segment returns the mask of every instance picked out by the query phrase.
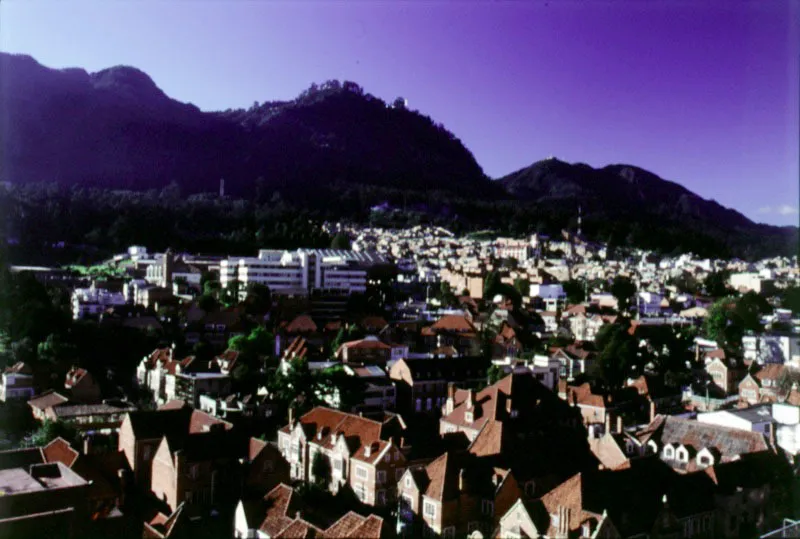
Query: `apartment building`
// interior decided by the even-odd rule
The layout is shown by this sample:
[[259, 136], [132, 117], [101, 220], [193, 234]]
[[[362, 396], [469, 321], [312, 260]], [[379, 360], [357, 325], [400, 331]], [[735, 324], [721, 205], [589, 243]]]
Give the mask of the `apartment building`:
[[[280, 451], [289, 462], [292, 479], [304, 481], [326, 480], [330, 490], [335, 493], [344, 485], [349, 485], [360, 501], [368, 505], [385, 506], [395, 499], [396, 482], [406, 465], [406, 458], [402, 450], [402, 438], [405, 426], [400, 416], [388, 415], [381, 421], [374, 420], [324, 407], [317, 407], [295, 421], [291, 416], [289, 424], [278, 430], [278, 442]], [[328, 477], [315, 477], [314, 473], [326, 468]], [[325, 459], [323, 465], [315, 464], [316, 459]]]
[[288, 295], [306, 295], [313, 290], [332, 292], [350, 293], [366, 291], [367, 271], [372, 266], [385, 263], [385, 258], [378, 254], [352, 251], [327, 249], [323, 250], [299, 249], [295, 251], [267, 250], [260, 250], [257, 257], [231, 258], [220, 262], [220, 282], [224, 288], [234, 281], [239, 281], [242, 295], [250, 283], [266, 284], [273, 293]]

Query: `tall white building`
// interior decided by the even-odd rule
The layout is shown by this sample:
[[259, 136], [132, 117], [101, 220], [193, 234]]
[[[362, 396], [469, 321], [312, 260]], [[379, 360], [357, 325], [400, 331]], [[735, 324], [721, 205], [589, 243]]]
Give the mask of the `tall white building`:
[[244, 292], [250, 283], [266, 284], [273, 293], [289, 295], [303, 295], [312, 290], [317, 290], [350, 294], [366, 291], [367, 271], [373, 265], [387, 263], [384, 257], [374, 253], [345, 250], [317, 250], [299, 249], [295, 251], [267, 250], [260, 250], [257, 257], [235, 258], [224, 260], [220, 263], [220, 283], [224, 288], [236, 279]]
[[110, 307], [122, 305], [126, 304], [126, 298], [123, 293], [113, 292], [101, 288], [97, 288], [93, 285], [89, 288], [79, 288], [74, 290], [72, 294], [72, 310], [74, 319], [79, 319], [98, 316]]

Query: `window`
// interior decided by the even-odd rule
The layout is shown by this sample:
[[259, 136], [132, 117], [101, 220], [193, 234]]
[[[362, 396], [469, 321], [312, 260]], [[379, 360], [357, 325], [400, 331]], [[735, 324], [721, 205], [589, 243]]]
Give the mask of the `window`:
[[664, 457], [668, 459], [670, 459], [674, 458], [674, 449], [670, 446], [665, 446], [664, 451]]
[[422, 408], [422, 400], [419, 398], [417, 398], [415, 404], [415, 410], [418, 412], [420, 412]]
[[380, 469], [377, 473], [377, 483], [382, 484], [386, 482], [386, 471]]
[[554, 528], [558, 529], [560, 524], [560, 517], [558, 513], [550, 514], [551, 518], [551, 526]]
[[466, 422], [471, 423], [474, 421], [474, 415], [472, 411], [469, 411], [465, 412], [465, 420]]
[[411, 479], [410, 475], [408, 476], [406, 476], [405, 480], [404, 485], [406, 488], [410, 488], [411, 486]]
[[365, 487], [360, 484], [356, 486], [355, 491], [356, 496], [360, 501], [364, 502], [366, 499], [366, 494]]
[[430, 397], [426, 399], [426, 410], [431, 410], [432, 408], [432, 400]]
[[189, 471], [189, 475], [192, 480], [197, 479], [198, 473], [198, 465], [193, 463], [190, 467]]
[[455, 536], [455, 527], [453, 526], [449, 526], [445, 528], [444, 527], [442, 534], [443, 539], [453, 539]]
[[424, 501], [424, 516], [430, 518], [434, 518], [436, 515], [436, 506], [432, 503], [428, 501]]
[[385, 505], [386, 503], [386, 494], [385, 490], [380, 490], [378, 491], [377, 492], [377, 496], [376, 501], [377, 505]]
[[356, 477], [359, 479], [366, 479], [368, 474], [367, 473], [367, 469], [362, 466], [357, 466], [356, 469]]
[[343, 460], [340, 458], [337, 458], [333, 459], [333, 469], [338, 472], [341, 473], [343, 469]]
[[488, 515], [490, 516], [494, 514], [494, 505], [493, 501], [489, 500], [482, 500], [482, 504], [481, 508], [484, 515]]

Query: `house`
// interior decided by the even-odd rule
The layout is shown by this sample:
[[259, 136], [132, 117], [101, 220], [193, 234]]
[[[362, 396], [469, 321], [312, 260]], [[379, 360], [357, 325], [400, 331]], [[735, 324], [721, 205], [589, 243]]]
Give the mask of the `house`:
[[73, 367], [66, 375], [64, 386], [69, 393], [71, 400], [78, 402], [90, 403], [99, 401], [101, 396], [100, 388], [90, 373], [86, 370], [81, 368]]
[[522, 493], [519, 485], [510, 471], [497, 469], [474, 455], [463, 452], [447, 452], [424, 466], [406, 470], [400, 478], [397, 488], [398, 492], [401, 535], [405, 537], [433, 537], [437, 536], [449, 538], [461, 537], [477, 531], [488, 535], [494, 528], [499, 518]]
[[740, 458], [744, 455], [769, 450], [769, 443], [762, 434], [705, 423], [673, 416], [658, 415], [651, 423], [636, 434], [642, 454], [655, 454], [672, 468], [681, 472], [690, 472], [720, 463], [728, 462]]
[[740, 400], [752, 404], [763, 402], [776, 402], [780, 396], [787, 392], [786, 388], [782, 388], [781, 384], [787, 372], [787, 368], [781, 364], [767, 364], [754, 373], [749, 373], [743, 378], [739, 384], [739, 392]]
[[0, 381], [0, 401], [5, 402], [17, 400], [28, 400], [32, 398], [35, 392], [32, 369], [25, 362], [18, 362], [13, 365], [4, 369]]
[[370, 335], [362, 339], [343, 343], [335, 353], [335, 358], [345, 363], [384, 365], [392, 358], [392, 347], [382, 342], [375, 336]]
[[479, 392], [451, 389], [440, 420], [440, 435], [444, 437], [461, 433], [468, 442], [468, 452], [499, 469], [510, 470], [523, 490], [530, 495], [545, 491], [573, 473], [587, 467], [597, 467], [586, 442], [587, 435], [578, 411], [559, 398], [528, 372], [515, 372]]
[[471, 357], [467, 358], [408, 358], [399, 360], [390, 367], [389, 376], [395, 383], [397, 390], [397, 409], [399, 413], [408, 416], [416, 414], [438, 415], [447, 397], [448, 384], [452, 382], [461, 387], [477, 387], [485, 383], [490, 360], [480, 357]]
[[480, 351], [480, 339], [476, 328], [466, 315], [449, 314], [443, 316], [430, 326], [422, 328], [421, 335], [428, 350], [450, 346], [454, 347], [460, 355], [465, 356], [477, 355]]
[[48, 419], [54, 421], [59, 421], [70, 425], [80, 432], [90, 432], [100, 434], [111, 434], [117, 432], [126, 414], [136, 410], [136, 406], [129, 402], [108, 399], [100, 403], [90, 404], [75, 403], [70, 401], [60, 402], [55, 398], [52, 405], [48, 405], [36, 414], [41, 421]]
[[561, 368], [559, 372], [559, 376], [570, 380], [581, 374], [591, 373], [594, 367], [597, 355], [590, 343], [574, 343], [564, 347], [559, 347], [551, 350], [551, 357], [559, 361]]
[[667, 386], [662, 376], [657, 376], [649, 374], [644, 374], [635, 379], [628, 379], [626, 383], [626, 387], [635, 389], [640, 399], [641, 410], [652, 414], [656, 414], [672, 412], [677, 410], [681, 412], [682, 394], [681, 388]]
[[174, 511], [182, 503], [189, 505], [213, 505], [238, 494], [240, 485], [238, 474], [239, 459], [245, 457], [247, 449], [240, 438], [228, 432], [224, 423], [211, 423], [207, 432], [191, 432], [186, 430], [164, 433], [157, 445], [152, 461], [151, 490], [155, 497], [164, 502]]
[[0, 537], [84, 537], [90, 521], [88, 494], [89, 482], [61, 462], [39, 462], [30, 464], [5, 466], [0, 469], [0, 490], [3, 494], [0, 506]]
[[316, 525], [309, 521], [314, 519], [314, 509], [303, 502], [291, 486], [280, 484], [268, 492], [262, 499], [252, 500], [240, 500], [236, 508], [234, 518], [234, 535], [237, 539], [254, 538], [315, 537], [319, 539], [339, 539], [348, 538], [371, 539], [381, 539], [386, 537], [390, 531], [383, 518], [374, 514], [364, 516], [351, 511], [336, 520], [329, 526]]
[[719, 389], [723, 391], [726, 395], [738, 392], [738, 384], [746, 374], [746, 367], [734, 358], [726, 359], [722, 351], [722, 357], [712, 357], [706, 364], [704, 368], [714, 385]]
[[208, 432], [215, 425], [221, 425], [226, 430], [232, 429], [233, 425], [201, 411], [192, 409], [180, 401], [172, 401], [156, 411], [140, 411], [128, 413], [122, 423], [119, 433], [118, 448], [123, 452], [133, 474], [136, 485], [145, 492], [149, 492], [151, 484], [153, 460], [164, 438], [168, 436], [179, 438], [191, 434]]
[[31, 407], [33, 418], [41, 422], [48, 418], [52, 418], [52, 410], [57, 407], [65, 404], [69, 402], [69, 398], [54, 391], [48, 391], [29, 400], [27, 404]]
[[515, 330], [508, 323], [504, 321], [493, 342], [493, 358], [516, 358], [525, 349], [518, 338]]
[[[335, 493], [346, 484], [352, 488], [359, 500], [368, 505], [385, 506], [395, 500], [395, 487], [397, 478], [404, 468], [406, 459], [401, 446], [405, 425], [399, 416], [388, 415], [381, 422], [323, 407], [317, 407], [295, 421], [290, 417], [290, 423], [278, 431], [278, 442], [280, 451], [290, 464], [291, 479], [313, 482], [321, 469], [329, 476], [325, 478], [330, 490]], [[315, 464], [316, 459], [322, 459], [323, 464]]]
[[614, 317], [610, 317], [598, 315], [589, 315], [583, 312], [579, 312], [566, 318], [567, 327], [576, 341], [586, 341], [593, 342], [601, 327], [608, 323], [613, 323]]
[[250, 438], [243, 474], [245, 487], [251, 492], [258, 493], [269, 491], [276, 486], [290, 481], [290, 469], [288, 461], [282, 455], [276, 444], [267, 442], [254, 438]]
[[[373, 365], [358, 366], [350, 365], [344, 365], [344, 372], [356, 379], [355, 384], [363, 397], [361, 402], [355, 404], [349, 412], [373, 418], [382, 418], [385, 412], [395, 412], [397, 403], [395, 383], [388, 377], [387, 372], [379, 366]], [[335, 394], [326, 399], [331, 407], [340, 408], [340, 396], [339, 392], [342, 388], [336, 387]]]
[[800, 335], [795, 334], [769, 333], [754, 335], [746, 335], [742, 337], [743, 357], [749, 362], [755, 362], [761, 365], [774, 364], [800, 363]]

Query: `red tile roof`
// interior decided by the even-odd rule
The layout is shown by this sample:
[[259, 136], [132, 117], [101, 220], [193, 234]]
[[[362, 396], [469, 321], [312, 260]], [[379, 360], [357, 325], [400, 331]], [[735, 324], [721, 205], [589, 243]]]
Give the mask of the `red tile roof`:
[[286, 326], [285, 329], [287, 333], [309, 333], [316, 332], [318, 328], [311, 317], [307, 315], [299, 315]]
[[477, 331], [474, 325], [463, 315], [444, 315], [431, 326], [431, 329], [435, 332], [443, 331], [463, 333], [476, 333]]
[[79, 456], [78, 451], [74, 450], [67, 441], [60, 437], [58, 437], [42, 448], [42, 449], [46, 462], [60, 462], [66, 466], [71, 468]]

